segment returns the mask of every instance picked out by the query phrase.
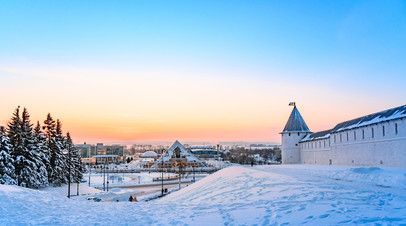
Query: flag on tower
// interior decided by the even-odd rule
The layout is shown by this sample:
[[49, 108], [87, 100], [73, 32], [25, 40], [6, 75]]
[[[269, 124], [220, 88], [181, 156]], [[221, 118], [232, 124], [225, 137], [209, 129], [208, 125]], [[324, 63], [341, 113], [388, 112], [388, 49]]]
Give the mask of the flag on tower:
[[289, 106], [295, 106], [295, 102], [291, 102], [290, 101]]

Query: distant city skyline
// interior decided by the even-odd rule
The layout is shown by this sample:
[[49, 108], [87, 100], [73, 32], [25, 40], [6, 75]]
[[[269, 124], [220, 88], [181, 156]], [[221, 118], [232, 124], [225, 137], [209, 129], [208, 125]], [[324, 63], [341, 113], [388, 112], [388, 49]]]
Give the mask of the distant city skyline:
[[63, 131], [71, 133], [75, 143], [174, 142], [228, 142], [239, 141], [280, 143], [280, 135], [292, 109], [288, 104], [294, 101], [311, 131], [328, 129], [340, 122], [403, 105], [406, 97], [406, 63], [406, 3], [402, 1], [346, 1], [332, 2], [310, 1], [136, 1], [113, 2], [105, 1], [2, 1], [0, 8], [0, 71], [1, 97], [0, 125], [5, 127], [17, 106], [26, 107], [31, 115], [32, 123], [43, 122], [48, 112], [63, 123]]

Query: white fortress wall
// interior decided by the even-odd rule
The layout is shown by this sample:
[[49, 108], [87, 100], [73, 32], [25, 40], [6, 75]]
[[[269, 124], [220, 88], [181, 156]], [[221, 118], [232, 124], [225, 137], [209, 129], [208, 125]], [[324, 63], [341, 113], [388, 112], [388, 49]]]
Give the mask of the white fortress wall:
[[[406, 166], [406, 119], [398, 119], [387, 121], [330, 134], [330, 138], [313, 141], [300, 142], [300, 154], [301, 162], [305, 164], [323, 164], [346, 165], [369, 166]], [[326, 141], [326, 147], [323, 146]]]
[[331, 153], [330, 141], [329, 138], [325, 138], [327, 139], [321, 139], [313, 141], [302, 142], [301, 145], [301, 162], [304, 164], [329, 164], [329, 161]]

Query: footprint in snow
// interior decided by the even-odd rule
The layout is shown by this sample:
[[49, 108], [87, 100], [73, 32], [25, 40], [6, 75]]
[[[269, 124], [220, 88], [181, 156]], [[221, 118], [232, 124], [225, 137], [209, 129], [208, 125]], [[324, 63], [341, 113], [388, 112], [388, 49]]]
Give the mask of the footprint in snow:
[[330, 215], [328, 214], [322, 214], [324, 215], [320, 215], [319, 218], [322, 219], [326, 218]]
[[306, 209], [306, 207], [302, 207], [298, 209], [298, 211], [302, 211]]

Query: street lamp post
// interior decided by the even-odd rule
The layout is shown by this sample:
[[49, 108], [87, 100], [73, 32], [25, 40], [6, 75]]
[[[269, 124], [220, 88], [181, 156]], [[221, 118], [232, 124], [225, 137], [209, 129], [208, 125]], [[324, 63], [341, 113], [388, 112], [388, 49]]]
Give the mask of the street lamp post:
[[77, 196], [79, 196], [79, 185], [80, 181], [79, 176], [79, 171], [81, 167], [80, 168], [81, 164], [82, 163], [80, 163], [78, 158], [77, 157], [76, 162], [79, 162], [80, 165], [79, 166], [78, 165], [79, 169], [75, 170], [76, 174], [77, 186]]
[[90, 188], [90, 184], [91, 172], [91, 162], [89, 165], [89, 186]]
[[219, 161], [219, 144], [217, 144], [217, 161]]
[[69, 171], [68, 180], [68, 196], [66, 197], [70, 198], [70, 191], [71, 175], [71, 166], [70, 151], [70, 147], [68, 147], [68, 173]]
[[178, 171], [179, 177], [179, 191], [180, 189], [180, 161], [179, 164], [179, 173]]
[[196, 163], [193, 163], [192, 167], [193, 171], [193, 184], [195, 181], [195, 170], [194, 169], [195, 165], [194, 164]]
[[103, 178], [103, 191], [105, 191], [105, 171], [106, 173], [105, 168], [105, 164], [102, 164], [102, 168]]
[[79, 192], [80, 194], [79, 189], [80, 183], [79, 185], [80, 181], [79, 176], [77, 179], [77, 196], [79, 196]]
[[163, 155], [161, 158], [161, 183], [162, 187], [161, 191], [161, 195], [162, 197], [164, 193], [163, 182]]
[[106, 178], [107, 182], [107, 192], [109, 188], [109, 173], [108, 175], [109, 171], [108, 173], [109, 167], [108, 163], [107, 166], [107, 171], [105, 172], [107, 172], [106, 176], [107, 180]]

